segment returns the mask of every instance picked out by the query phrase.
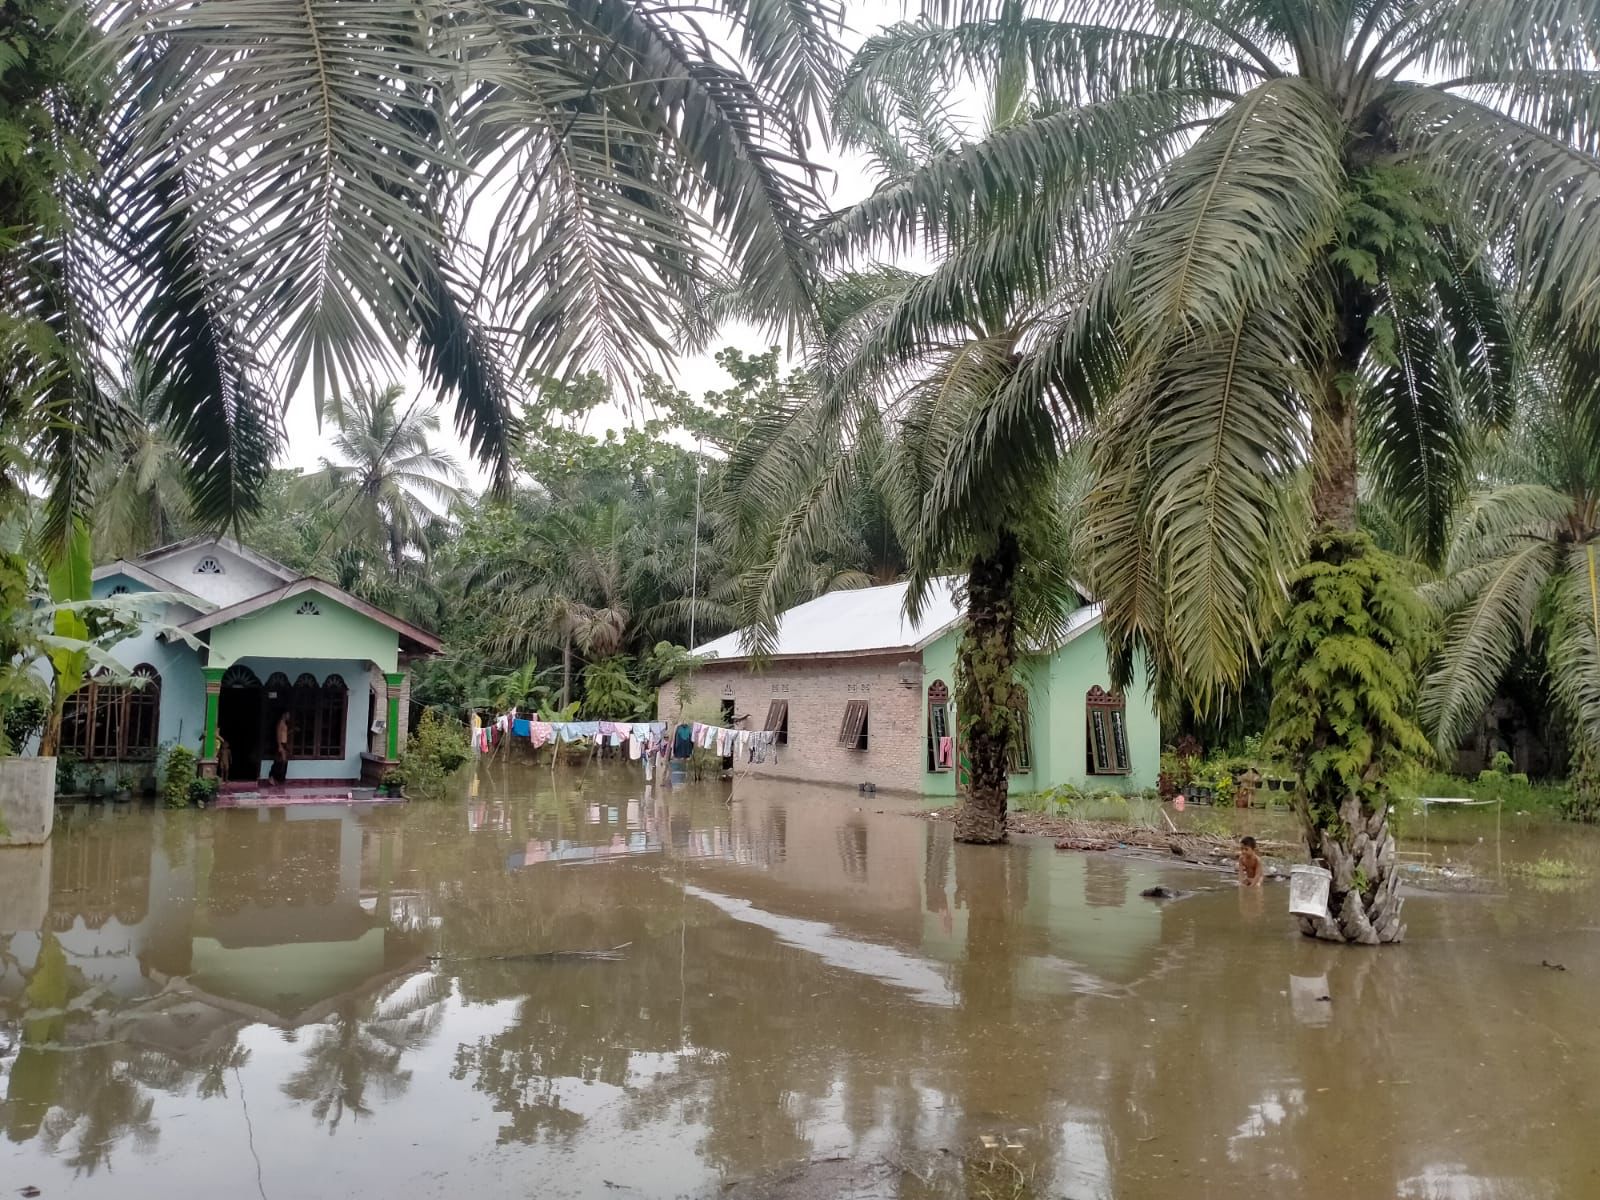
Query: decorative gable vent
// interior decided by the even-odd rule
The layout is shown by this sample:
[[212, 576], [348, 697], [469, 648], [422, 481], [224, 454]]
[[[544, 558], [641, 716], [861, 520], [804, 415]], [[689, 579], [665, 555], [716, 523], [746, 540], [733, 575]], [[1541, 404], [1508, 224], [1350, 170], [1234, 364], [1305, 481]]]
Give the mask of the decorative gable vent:
[[115, 586], [110, 590], [109, 595], [113, 596], [126, 595], [130, 594], [130, 589], [125, 585], [120, 584]]
[[221, 575], [225, 573], [223, 566], [215, 556], [205, 556], [197, 563], [194, 569], [194, 574], [211, 575]]
[[320, 616], [320, 611], [317, 605], [311, 600], [303, 600], [295, 611], [296, 615], [316, 616]]

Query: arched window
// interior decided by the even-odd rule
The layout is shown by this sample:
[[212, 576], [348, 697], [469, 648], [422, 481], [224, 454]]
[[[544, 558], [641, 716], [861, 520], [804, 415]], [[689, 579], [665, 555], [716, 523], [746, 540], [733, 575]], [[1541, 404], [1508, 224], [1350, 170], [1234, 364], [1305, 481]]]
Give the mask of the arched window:
[[259, 688], [261, 684], [258, 676], [248, 667], [238, 664], [234, 664], [225, 671], [221, 681], [221, 686], [225, 688]]
[[140, 664], [132, 670], [133, 684], [117, 682], [102, 670], [65, 700], [59, 749], [63, 753], [73, 753], [85, 761], [141, 761], [155, 758], [158, 744], [161, 685], [160, 674], [150, 664]]
[[317, 758], [317, 722], [320, 694], [318, 682], [311, 673], [302, 673], [295, 680], [290, 693], [288, 706], [290, 718], [289, 743], [289, 756], [296, 759]]
[[926, 769], [930, 772], [942, 772], [952, 768], [954, 756], [954, 736], [951, 729], [948, 686], [941, 680], [936, 680], [928, 688], [927, 705]]
[[348, 697], [348, 689], [342, 677], [337, 674], [330, 674], [323, 682], [319, 699], [317, 745], [318, 757], [343, 759], [345, 751], [345, 733]]
[[1127, 774], [1131, 769], [1126, 733], [1124, 699], [1120, 693], [1109, 693], [1097, 685], [1089, 689], [1086, 697], [1087, 747], [1087, 767], [1090, 774], [1104, 775]]
[[159, 740], [159, 719], [161, 695], [161, 676], [150, 664], [140, 664], [133, 671], [136, 686], [125, 689], [122, 729], [122, 757], [133, 759], [150, 759], [155, 757]]
[[1024, 695], [1023, 701], [1013, 709], [1017, 722], [1016, 730], [1009, 749], [1008, 771], [1012, 774], [1025, 774], [1031, 772], [1033, 752], [1030, 705]]

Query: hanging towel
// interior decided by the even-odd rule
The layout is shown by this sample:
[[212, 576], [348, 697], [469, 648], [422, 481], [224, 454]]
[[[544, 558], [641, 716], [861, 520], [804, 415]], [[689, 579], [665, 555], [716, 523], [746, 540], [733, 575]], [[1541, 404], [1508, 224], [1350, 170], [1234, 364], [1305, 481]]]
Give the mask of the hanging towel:
[[950, 767], [952, 759], [952, 738], [948, 736], [943, 736], [938, 739], [937, 760], [938, 765], [944, 767]]

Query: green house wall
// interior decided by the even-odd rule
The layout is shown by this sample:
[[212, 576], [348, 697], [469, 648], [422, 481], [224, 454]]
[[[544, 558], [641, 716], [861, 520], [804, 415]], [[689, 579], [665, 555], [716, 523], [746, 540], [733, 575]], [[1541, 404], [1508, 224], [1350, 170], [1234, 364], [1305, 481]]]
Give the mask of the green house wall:
[[[398, 635], [394, 630], [317, 592], [307, 591], [285, 598], [266, 608], [214, 627], [210, 639], [209, 666], [226, 667], [245, 657], [346, 660], [369, 660], [385, 672], [396, 672], [398, 660]], [[319, 615], [304, 615], [295, 611], [307, 600], [315, 604]]]
[[[1155, 788], [1159, 772], [1160, 725], [1141, 665], [1135, 663], [1135, 681], [1125, 692], [1125, 718], [1131, 770], [1127, 775], [1090, 775], [1087, 769], [1087, 692], [1095, 685], [1110, 690], [1104, 639], [1098, 624], [1082, 632], [1049, 655], [1028, 656], [1021, 665], [1022, 681], [1029, 694], [1033, 757], [1032, 770], [1012, 776], [1011, 789], [1018, 794], [1036, 793], [1066, 784], [1085, 790], [1105, 789], [1132, 792]], [[961, 632], [959, 627], [943, 635], [923, 650], [923, 696], [934, 681], [941, 680], [954, 692], [956, 652]], [[923, 794], [933, 798], [953, 798], [956, 794], [956, 770], [924, 771]], [[923, 703], [921, 719], [923, 746], [927, 736], [927, 704]]]

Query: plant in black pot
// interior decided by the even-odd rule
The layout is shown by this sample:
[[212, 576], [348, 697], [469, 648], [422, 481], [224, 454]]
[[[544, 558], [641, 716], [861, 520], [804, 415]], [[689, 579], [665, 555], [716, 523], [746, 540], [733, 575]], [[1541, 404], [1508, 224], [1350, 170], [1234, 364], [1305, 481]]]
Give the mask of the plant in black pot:
[[116, 788], [113, 798], [118, 802], [126, 802], [131, 801], [135, 784], [135, 778], [131, 771], [123, 770], [116, 776]]
[[378, 794], [393, 797], [403, 797], [404, 789], [407, 779], [404, 771], [397, 767], [391, 767], [385, 771], [381, 778], [378, 789]]
[[206, 808], [216, 799], [220, 786], [220, 781], [214, 777], [207, 778], [197, 777], [188, 784], [188, 795], [191, 803], [201, 808]]

